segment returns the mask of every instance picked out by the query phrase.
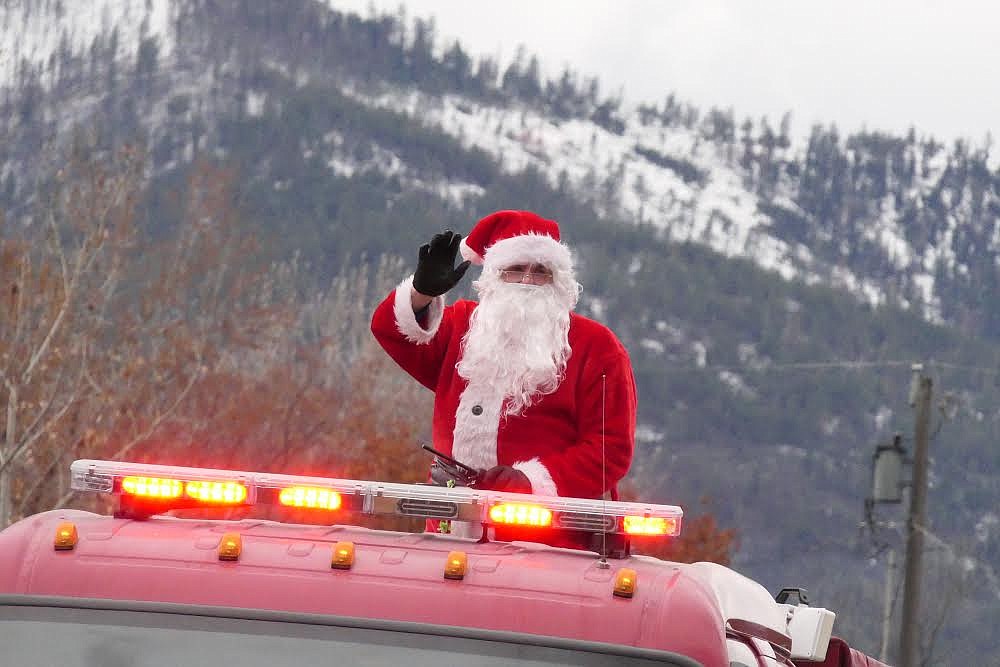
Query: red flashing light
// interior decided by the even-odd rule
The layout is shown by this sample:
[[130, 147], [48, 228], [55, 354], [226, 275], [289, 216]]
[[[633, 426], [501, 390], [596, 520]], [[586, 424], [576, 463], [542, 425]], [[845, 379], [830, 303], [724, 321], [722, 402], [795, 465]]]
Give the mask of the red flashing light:
[[121, 486], [122, 492], [127, 495], [154, 500], [174, 500], [185, 497], [202, 502], [216, 504], [239, 504], [244, 502], [248, 495], [248, 488], [243, 484], [238, 482], [216, 481], [185, 481], [169, 478], [134, 476], [127, 476], [122, 479]]
[[180, 480], [150, 477], [128, 476], [122, 479], [121, 487], [124, 492], [130, 495], [149, 498], [170, 499], [179, 498], [183, 493], [183, 484]]
[[683, 512], [678, 506], [574, 498], [526, 496], [484, 490], [293, 475], [83, 459], [71, 465], [72, 487], [75, 491], [110, 493], [120, 496], [118, 516], [144, 518], [167, 511], [200, 507], [225, 507], [274, 504], [293, 508], [359, 512], [469, 521], [500, 525], [657, 538], [672, 537], [680, 534]]
[[673, 518], [660, 517], [626, 516], [624, 519], [624, 529], [627, 534], [636, 535], [647, 535], [674, 536], [679, 534], [679, 527], [677, 519]]
[[280, 504], [293, 507], [314, 508], [333, 510], [339, 509], [343, 503], [340, 493], [328, 489], [313, 487], [302, 487], [296, 486], [281, 489], [279, 496]]
[[551, 526], [552, 520], [552, 512], [543, 506], [523, 503], [504, 503], [493, 505], [489, 510], [490, 518], [494, 523], [500, 524], [534, 526]]
[[238, 482], [222, 481], [188, 481], [185, 486], [185, 495], [199, 501], [216, 504], [242, 504], [248, 496], [248, 488], [243, 484]]

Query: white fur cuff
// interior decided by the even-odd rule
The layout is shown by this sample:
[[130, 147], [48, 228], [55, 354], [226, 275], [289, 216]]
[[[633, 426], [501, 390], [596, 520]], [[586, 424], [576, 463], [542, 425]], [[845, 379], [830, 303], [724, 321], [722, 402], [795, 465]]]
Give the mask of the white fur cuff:
[[528, 478], [532, 487], [532, 493], [536, 495], [551, 496], [558, 496], [556, 485], [549, 471], [541, 462], [537, 457], [527, 461], [515, 463], [512, 467], [524, 473]]
[[418, 344], [428, 344], [434, 337], [442, 320], [444, 308], [444, 298], [440, 296], [434, 297], [429, 306], [426, 330], [418, 323], [412, 307], [411, 296], [413, 276], [411, 275], [396, 287], [394, 301], [394, 313], [397, 327], [399, 331], [408, 341]]

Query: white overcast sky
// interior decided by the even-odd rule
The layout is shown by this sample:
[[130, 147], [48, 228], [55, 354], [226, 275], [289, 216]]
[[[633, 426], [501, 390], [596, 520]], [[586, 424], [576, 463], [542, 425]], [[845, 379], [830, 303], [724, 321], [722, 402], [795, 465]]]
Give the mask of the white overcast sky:
[[328, 0], [335, 8], [367, 14], [371, 7], [394, 14], [403, 5], [409, 18], [435, 16], [439, 47], [457, 38], [471, 54], [497, 56], [502, 64], [510, 61], [519, 44], [540, 57], [546, 72], [555, 74], [567, 64], [582, 76], [598, 76], [605, 94], [622, 89], [628, 102], [661, 102], [669, 92], [702, 108], [733, 108], [738, 117], [767, 115], [775, 126], [784, 112], [791, 111], [794, 134], [805, 135], [814, 123], [836, 123], [842, 133], [862, 129], [904, 133], [910, 126], [948, 142], [961, 136], [981, 147], [988, 131], [996, 138], [1000, 131], [1000, 2], [896, 0], [491, 0]]

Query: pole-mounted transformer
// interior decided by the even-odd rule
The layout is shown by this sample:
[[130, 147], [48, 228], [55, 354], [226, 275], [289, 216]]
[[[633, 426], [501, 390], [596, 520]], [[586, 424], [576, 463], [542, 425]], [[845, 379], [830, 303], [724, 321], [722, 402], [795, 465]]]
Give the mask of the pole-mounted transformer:
[[902, 501], [902, 490], [904, 486], [903, 468], [906, 461], [906, 451], [902, 444], [902, 436], [896, 433], [890, 443], [878, 444], [873, 457], [873, 468], [872, 491], [870, 500], [875, 503], [898, 503]]

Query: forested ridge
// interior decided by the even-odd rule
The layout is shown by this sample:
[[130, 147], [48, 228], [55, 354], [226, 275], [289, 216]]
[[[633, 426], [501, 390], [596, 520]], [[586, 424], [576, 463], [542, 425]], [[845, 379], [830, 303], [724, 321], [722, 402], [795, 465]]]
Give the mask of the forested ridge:
[[[837, 630], [871, 652], [877, 647], [884, 543], [899, 544], [900, 511], [881, 511], [896, 527], [860, 530], [874, 446], [900, 430], [908, 440], [914, 419], [907, 402], [911, 362], [925, 362], [946, 409], [936, 410], [930, 505], [933, 531], [950, 547], [931, 550], [929, 585], [946, 609], [927, 613], [928, 640], [942, 665], [995, 647], [995, 638], [971, 628], [1000, 608], [997, 421], [1000, 392], [1000, 317], [997, 268], [1000, 174], [990, 167], [990, 145], [944, 144], [915, 130], [902, 137], [816, 126], [804, 146], [791, 140], [791, 119], [745, 119], [732, 110], [699, 109], [670, 94], [632, 110], [593, 79], [567, 69], [549, 81], [526, 49], [509, 64], [470, 56], [459, 43], [440, 44], [433, 23], [399, 16], [358, 17], [315, 3], [188, 0], [170, 3], [167, 31], [144, 28], [142, 7], [125, 23], [108, 22], [85, 46], [75, 47], [70, 30], [51, 59], [20, 62], [1, 97], [0, 208], [3, 212], [0, 423], [10, 518], [82, 500], [67, 492], [67, 466], [72, 459], [103, 457], [404, 480], [419, 478], [426, 461], [415, 444], [429, 436], [429, 396], [391, 365], [369, 339], [366, 319], [377, 301], [412, 270], [417, 246], [443, 227], [465, 233], [479, 216], [500, 208], [528, 208], [558, 220], [577, 255], [584, 294], [580, 309], [618, 331], [633, 359], [640, 393], [640, 442], [630, 484], [646, 499], [685, 505], [692, 517], [704, 513], [739, 535], [732, 565], [772, 589], [799, 584], [840, 614]], [[629, 177], [636, 163], [652, 165], [704, 199], [721, 170], [734, 174], [773, 238], [802, 251], [800, 269], [830, 280], [787, 280], [749, 252], [726, 257], [695, 237], [681, 243], [664, 222], [627, 206], [647, 186]], [[370, 104], [376, 96], [450, 100], [508, 133], [503, 118], [540, 114], [555, 128], [590, 123], [586, 138], [629, 138], [636, 128], [654, 128], [664, 143], [635, 142], [627, 159], [552, 178], [559, 154], [535, 149], [534, 161], [515, 169], [475, 138], [403, 107]], [[832, 279], [837, 271], [880, 289], [873, 299]], [[69, 15], [60, 2], [6, 10], [8, 22], [24, 11]], [[699, 149], [677, 150], [673, 136]]]

